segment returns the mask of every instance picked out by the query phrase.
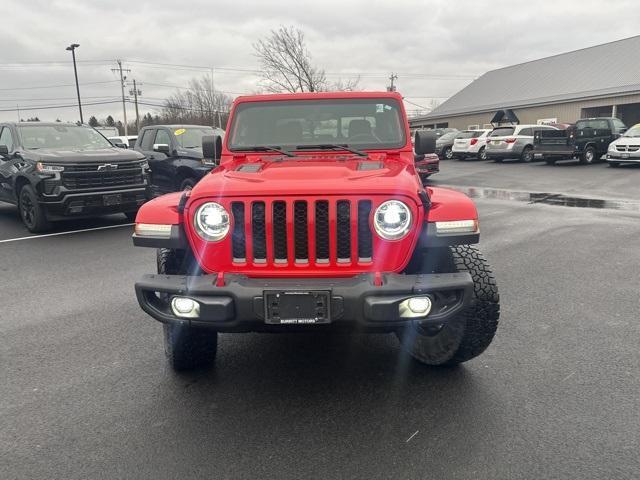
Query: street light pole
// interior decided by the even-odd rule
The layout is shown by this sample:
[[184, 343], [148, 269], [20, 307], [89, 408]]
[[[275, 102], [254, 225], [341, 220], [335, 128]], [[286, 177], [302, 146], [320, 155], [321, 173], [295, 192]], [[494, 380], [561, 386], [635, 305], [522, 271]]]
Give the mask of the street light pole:
[[83, 120], [83, 116], [81, 102], [78, 79], [76, 62], [75, 53], [75, 49], [79, 47], [79, 44], [72, 44], [66, 48], [67, 51], [71, 51], [72, 53], [74, 71], [76, 88], [77, 92], [79, 112], [80, 116], [80, 124], [84, 123]]

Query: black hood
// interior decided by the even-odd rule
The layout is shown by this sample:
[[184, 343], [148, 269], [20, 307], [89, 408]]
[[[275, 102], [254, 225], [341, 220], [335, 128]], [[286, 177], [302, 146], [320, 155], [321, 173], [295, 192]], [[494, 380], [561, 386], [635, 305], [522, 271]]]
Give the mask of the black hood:
[[114, 163], [141, 160], [145, 158], [143, 154], [134, 150], [125, 149], [115, 147], [96, 150], [71, 150], [41, 149], [24, 151], [24, 155], [36, 161], [41, 161], [47, 163], [54, 163], [58, 164], [67, 163], [85, 163], [105, 162]]

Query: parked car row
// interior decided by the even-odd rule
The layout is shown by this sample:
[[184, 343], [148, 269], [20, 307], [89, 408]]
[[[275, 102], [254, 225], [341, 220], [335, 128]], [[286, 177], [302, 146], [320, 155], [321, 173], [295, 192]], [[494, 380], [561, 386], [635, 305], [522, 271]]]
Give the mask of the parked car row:
[[551, 165], [560, 160], [577, 159], [584, 165], [606, 160], [612, 168], [624, 163], [640, 163], [640, 124], [628, 129], [620, 119], [609, 117], [596, 118], [580, 119], [574, 124], [538, 125], [501, 125], [491, 129], [481, 128], [441, 133], [436, 142], [436, 152], [440, 159], [464, 159], [493, 160], [498, 163], [508, 159], [514, 159], [524, 162], [542, 160]]

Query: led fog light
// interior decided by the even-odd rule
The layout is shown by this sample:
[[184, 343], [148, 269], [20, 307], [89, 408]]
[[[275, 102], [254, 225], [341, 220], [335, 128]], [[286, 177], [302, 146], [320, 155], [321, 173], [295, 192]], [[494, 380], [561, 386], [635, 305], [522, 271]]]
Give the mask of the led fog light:
[[200, 313], [200, 306], [198, 302], [190, 298], [184, 297], [173, 297], [171, 303], [171, 307], [173, 312], [175, 316], [183, 318], [198, 318]]
[[432, 302], [429, 296], [422, 296], [418, 297], [413, 297], [402, 301], [399, 305], [399, 316], [402, 318], [419, 318], [426, 317], [429, 313], [432, 307]]

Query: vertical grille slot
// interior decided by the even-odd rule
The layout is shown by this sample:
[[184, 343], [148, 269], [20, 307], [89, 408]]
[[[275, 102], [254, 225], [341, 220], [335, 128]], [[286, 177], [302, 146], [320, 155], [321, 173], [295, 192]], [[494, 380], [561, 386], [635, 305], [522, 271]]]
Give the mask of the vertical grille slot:
[[246, 261], [246, 249], [245, 226], [245, 208], [243, 203], [239, 202], [233, 202], [231, 206], [232, 213], [234, 224], [232, 234], [232, 253], [234, 262], [242, 262]]
[[323, 200], [315, 202], [315, 257], [317, 263], [329, 263], [329, 205], [328, 201]]
[[295, 261], [298, 263], [308, 263], [308, 222], [307, 201], [295, 201], [294, 206], [294, 233], [295, 241], [294, 245], [295, 249]]
[[266, 236], [265, 213], [265, 202], [254, 202], [252, 205], [252, 231], [253, 253], [253, 258], [256, 263], [266, 263]]
[[369, 218], [372, 207], [372, 202], [368, 200], [362, 200], [358, 202], [358, 217], [357, 221], [358, 229], [357, 241], [358, 245], [358, 258], [360, 262], [368, 262], [372, 261], [372, 233], [369, 224]]
[[273, 242], [274, 260], [277, 263], [287, 263], [287, 233], [286, 202], [282, 201], [275, 201], [272, 205]]
[[350, 202], [345, 200], [341, 200], [337, 202], [337, 220], [336, 224], [337, 232], [337, 260], [341, 263], [346, 263], [351, 261], [351, 247], [350, 208]]

